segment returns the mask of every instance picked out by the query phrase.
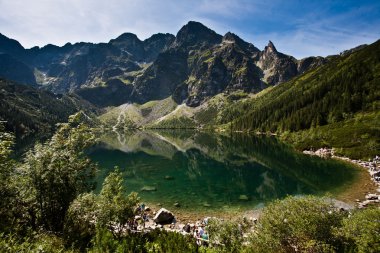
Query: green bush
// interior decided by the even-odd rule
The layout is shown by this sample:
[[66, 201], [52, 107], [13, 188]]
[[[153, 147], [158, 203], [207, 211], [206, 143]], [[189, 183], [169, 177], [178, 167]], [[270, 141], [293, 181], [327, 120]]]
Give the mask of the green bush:
[[333, 227], [339, 227], [343, 218], [347, 215], [346, 212], [339, 212], [327, 199], [309, 196], [307, 197], [288, 197], [283, 200], [278, 200], [267, 206], [264, 210], [257, 226], [255, 235], [251, 239], [251, 249], [258, 252], [332, 252], [337, 249], [341, 248], [341, 242], [333, 235]]
[[224, 221], [217, 219], [212, 218], [208, 221], [207, 230], [209, 234], [209, 238], [211, 245], [218, 249], [219, 252], [239, 252], [242, 250], [244, 239], [243, 234], [248, 232], [250, 226], [249, 222], [245, 219], [240, 219], [233, 221], [232, 220]]
[[0, 234], [0, 252], [5, 253], [9, 252], [10, 253], [16, 252], [19, 253], [25, 253], [34, 252], [38, 253], [45, 252], [74, 252], [73, 250], [65, 248], [63, 242], [62, 238], [51, 234], [34, 234], [21, 238], [19, 236], [10, 234], [6, 235], [4, 234]]
[[372, 253], [376, 252], [380, 252], [380, 208], [370, 208], [372, 209], [358, 210], [351, 216], [343, 219], [342, 226], [340, 229], [337, 229], [336, 234], [343, 237], [346, 243], [346, 249], [351, 251], [363, 253], [365, 252]]
[[129, 252], [133, 253], [137, 252], [158, 253], [166, 253], [199, 252], [195, 239], [190, 236], [185, 236], [176, 232], [172, 232], [157, 230], [145, 234], [143, 233], [138, 233], [130, 234], [127, 236], [119, 238], [114, 237], [110, 231], [103, 229], [98, 229], [96, 235], [93, 240], [93, 247], [88, 252]]
[[101, 230], [108, 229], [115, 237], [120, 238], [122, 237], [126, 230], [128, 221], [134, 218], [134, 210], [139, 200], [136, 193], [133, 192], [126, 196], [123, 178], [117, 167], [116, 170], [108, 175], [104, 181], [102, 188], [101, 193], [97, 195], [90, 193], [83, 194], [73, 201], [69, 207], [65, 221], [64, 230], [65, 239], [69, 245], [74, 245], [83, 249], [83, 248], [88, 246], [91, 240], [96, 233], [96, 228]]
[[65, 215], [72, 201], [81, 193], [90, 191], [94, 186], [91, 180], [97, 167], [84, 154], [85, 149], [94, 144], [95, 137], [91, 130], [87, 125], [80, 122], [81, 113], [71, 116], [69, 123], [62, 124], [50, 141], [44, 144], [38, 144], [26, 154], [22, 169], [25, 180], [24, 187], [25, 196], [22, 197], [30, 206], [30, 213], [34, 216], [35, 223], [31, 226], [40, 226], [49, 231], [62, 232]]

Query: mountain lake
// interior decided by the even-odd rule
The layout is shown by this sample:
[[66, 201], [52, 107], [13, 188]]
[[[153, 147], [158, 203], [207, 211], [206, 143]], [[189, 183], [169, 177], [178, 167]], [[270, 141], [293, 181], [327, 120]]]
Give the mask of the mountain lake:
[[224, 213], [243, 212], [254, 209], [259, 209], [269, 202], [290, 195], [328, 195], [334, 198], [353, 203], [353, 199], [358, 198], [368, 184], [367, 172], [349, 163], [334, 159], [327, 159], [306, 155], [281, 142], [274, 137], [238, 134], [219, 134], [186, 130], [162, 130], [152, 131], [107, 132], [100, 139], [100, 143], [90, 149], [89, 154], [92, 160], [98, 163], [100, 170], [97, 175], [97, 191], [99, 192], [104, 179], [117, 165], [123, 174], [126, 188], [128, 192], [135, 191], [139, 194], [141, 201], [155, 208], [164, 207], [176, 213], [211, 215]]

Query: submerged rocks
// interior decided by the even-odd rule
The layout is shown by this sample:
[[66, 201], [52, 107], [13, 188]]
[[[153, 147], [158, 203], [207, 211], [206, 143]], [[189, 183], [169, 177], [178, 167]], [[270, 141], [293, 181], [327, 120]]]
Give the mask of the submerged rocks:
[[147, 191], [148, 192], [153, 191], [157, 191], [157, 188], [153, 186], [143, 186], [141, 189], [141, 191]]
[[164, 208], [161, 208], [154, 217], [153, 220], [158, 224], [168, 224], [172, 223], [172, 222], [175, 218], [173, 214], [173, 213], [168, 210]]
[[239, 196], [239, 200], [244, 201], [248, 201], [249, 199], [249, 197], [247, 195], [243, 194]]

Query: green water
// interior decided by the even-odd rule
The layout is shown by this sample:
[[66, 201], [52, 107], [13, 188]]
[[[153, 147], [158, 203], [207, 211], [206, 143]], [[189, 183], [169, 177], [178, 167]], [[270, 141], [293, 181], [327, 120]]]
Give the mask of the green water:
[[[334, 195], [350, 186], [355, 179], [357, 169], [339, 161], [307, 156], [295, 151], [275, 138], [255, 136], [239, 135], [228, 136], [190, 131], [173, 131], [109, 133], [101, 137], [101, 143], [89, 151], [91, 159], [99, 163], [101, 170], [98, 174], [98, 191], [102, 182], [114, 166], [119, 166], [123, 173], [128, 191], [136, 191], [144, 202], [155, 204], [159, 203], [168, 208], [172, 208], [175, 202], [180, 203], [181, 209], [189, 211], [209, 210], [213, 211], [235, 209], [242, 210], [255, 207], [260, 207], [269, 201], [289, 195], [318, 194], [332, 193]], [[142, 191], [143, 187], [156, 189], [153, 191]]]

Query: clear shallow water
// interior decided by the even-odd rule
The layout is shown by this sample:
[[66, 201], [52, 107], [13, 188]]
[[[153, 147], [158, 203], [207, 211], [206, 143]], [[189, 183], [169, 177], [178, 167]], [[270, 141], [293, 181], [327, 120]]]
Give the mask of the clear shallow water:
[[[181, 209], [190, 211], [208, 210], [212, 211], [236, 209], [240, 210], [261, 206], [267, 202], [290, 195], [337, 193], [350, 186], [355, 179], [357, 169], [339, 161], [323, 159], [307, 156], [293, 150], [288, 146], [271, 137], [251, 136], [237, 134], [232, 136], [225, 136], [214, 134], [180, 130], [170, 131], [145, 132], [141, 131], [122, 133], [110, 132], [101, 137], [101, 143], [89, 150], [90, 158], [99, 164], [101, 170], [97, 176], [98, 189], [107, 175], [115, 166], [119, 166], [124, 175], [127, 191], [136, 191], [144, 202], [155, 204], [161, 203], [165, 207], [171, 208], [175, 202], [181, 203]], [[143, 187], [156, 189], [153, 191], [143, 191]]]

